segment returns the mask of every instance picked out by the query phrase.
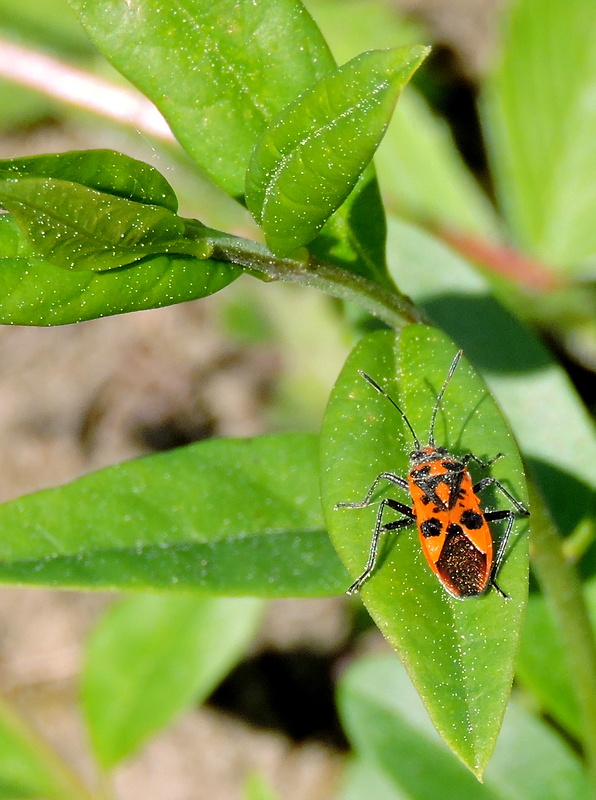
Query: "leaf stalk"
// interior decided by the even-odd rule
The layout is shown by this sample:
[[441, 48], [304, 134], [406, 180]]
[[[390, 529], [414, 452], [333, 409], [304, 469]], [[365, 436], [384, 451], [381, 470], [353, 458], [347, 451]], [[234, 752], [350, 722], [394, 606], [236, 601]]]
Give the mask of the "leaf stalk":
[[399, 330], [411, 323], [420, 323], [425, 321], [422, 313], [408, 296], [400, 293], [397, 289], [390, 291], [363, 276], [315, 258], [302, 249], [297, 257], [282, 258], [275, 255], [263, 245], [243, 238], [229, 235], [210, 229], [202, 229], [201, 236], [212, 249], [211, 258], [239, 265], [258, 278], [264, 280], [281, 280], [318, 289], [335, 297], [355, 303], [393, 328]]

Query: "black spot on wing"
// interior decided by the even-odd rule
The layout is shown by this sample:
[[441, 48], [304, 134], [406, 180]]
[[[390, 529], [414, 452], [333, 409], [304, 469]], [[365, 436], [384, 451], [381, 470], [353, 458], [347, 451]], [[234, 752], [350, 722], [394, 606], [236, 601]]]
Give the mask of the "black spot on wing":
[[435, 517], [432, 517], [428, 519], [423, 521], [420, 526], [420, 530], [422, 534], [425, 538], [437, 536], [442, 533], [442, 527], [441, 523], [439, 519]]
[[450, 523], [447, 528], [446, 533], [451, 536], [455, 536], [464, 535], [463, 530], [460, 526], [455, 523]]
[[481, 529], [484, 523], [484, 519], [482, 515], [476, 511], [468, 509], [461, 513], [460, 522], [467, 530], [476, 530]]

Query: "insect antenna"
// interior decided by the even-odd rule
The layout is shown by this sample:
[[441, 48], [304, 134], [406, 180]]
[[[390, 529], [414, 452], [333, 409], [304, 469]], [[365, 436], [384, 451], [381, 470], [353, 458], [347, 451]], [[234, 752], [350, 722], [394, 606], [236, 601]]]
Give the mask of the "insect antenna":
[[463, 350], [459, 350], [456, 354], [450, 368], [445, 380], [436, 400], [431, 419], [429, 434], [429, 444], [431, 447], [435, 447], [434, 431], [437, 414], [447, 387], [453, 375], [463, 353]]
[[418, 438], [414, 430], [405, 413], [387, 392], [370, 376], [362, 370], [358, 370], [359, 374], [368, 382], [395, 407], [405, 422], [413, 437], [415, 447], [419, 450], [421, 446]]

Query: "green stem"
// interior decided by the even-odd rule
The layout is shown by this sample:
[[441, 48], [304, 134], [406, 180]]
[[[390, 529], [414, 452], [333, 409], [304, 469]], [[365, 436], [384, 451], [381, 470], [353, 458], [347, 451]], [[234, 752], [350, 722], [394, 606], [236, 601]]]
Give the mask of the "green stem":
[[315, 259], [306, 252], [304, 259], [277, 257], [264, 246], [252, 241], [203, 228], [200, 233], [202, 239], [213, 248], [211, 258], [240, 265], [255, 276], [265, 280], [282, 280], [318, 289], [338, 298], [351, 301], [397, 330], [408, 324], [423, 321], [423, 315], [410, 299], [396, 290], [392, 292], [385, 289], [378, 284], [355, 273]]
[[562, 542], [542, 497], [533, 481], [529, 480], [532, 514], [532, 562], [546, 598], [550, 605], [563, 641], [580, 710], [583, 732], [583, 745], [588, 770], [593, 786], [593, 793], [596, 798], [596, 643], [581, 584], [573, 564], [565, 558]]

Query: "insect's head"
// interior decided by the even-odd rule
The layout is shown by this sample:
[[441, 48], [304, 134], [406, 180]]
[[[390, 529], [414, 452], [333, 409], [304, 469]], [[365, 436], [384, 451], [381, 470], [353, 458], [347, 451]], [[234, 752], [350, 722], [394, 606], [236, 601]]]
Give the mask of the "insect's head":
[[359, 370], [360, 375], [391, 403], [399, 413], [412, 434], [415, 449], [411, 452], [409, 457], [412, 464], [427, 462], [441, 458], [448, 452], [442, 447], [437, 448], [435, 444], [434, 430], [437, 416], [444, 394], [462, 355], [463, 351], [459, 350], [456, 354], [442, 387], [438, 395], [434, 405], [430, 424], [428, 445], [423, 447], [405, 413], [389, 394], [371, 377], [363, 371]]

